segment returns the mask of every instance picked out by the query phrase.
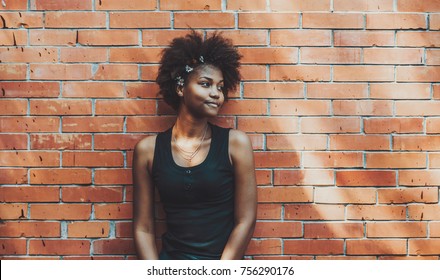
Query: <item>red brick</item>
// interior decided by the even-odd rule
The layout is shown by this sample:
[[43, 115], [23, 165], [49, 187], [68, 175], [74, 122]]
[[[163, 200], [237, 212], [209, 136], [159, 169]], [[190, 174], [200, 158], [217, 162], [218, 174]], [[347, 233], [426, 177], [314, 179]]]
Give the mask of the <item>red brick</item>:
[[272, 183], [272, 171], [270, 170], [256, 170], [256, 177], [257, 185], [271, 185]]
[[339, 13], [335, 13], [303, 13], [302, 22], [302, 28], [321, 28], [330, 29], [328, 28], [337, 29], [360, 29], [364, 27], [363, 17], [361, 14]]
[[279, 204], [265, 204], [259, 203], [257, 206], [257, 219], [260, 220], [268, 219], [271, 220], [277, 219], [281, 219], [281, 205]]
[[299, 27], [299, 13], [270, 13], [261, 12], [257, 13], [238, 13], [238, 27], [241, 28], [295, 28]]
[[427, 155], [423, 153], [398, 153], [395, 152], [391, 153], [366, 153], [366, 168], [426, 168], [426, 163]]
[[334, 185], [334, 175], [333, 171], [329, 170], [317, 170], [311, 169], [309, 170], [275, 170], [274, 177], [274, 184], [277, 185]]
[[330, 135], [330, 150], [390, 150], [390, 139], [388, 136], [372, 135]]
[[91, 204], [32, 204], [30, 214], [31, 219], [40, 220], [88, 220], [91, 215]]
[[309, 187], [258, 187], [258, 202], [309, 202], [313, 201], [313, 189]]
[[[148, 81], [155, 81], [156, 79], [159, 67], [156, 65], [141, 65], [140, 70], [141, 68], [141, 80]], [[159, 54], [160, 53], [156, 54], [159, 55]], [[152, 55], [151, 57], [153, 57]]]
[[428, 154], [429, 160], [429, 168], [433, 169], [434, 168], [440, 168], [440, 153], [430, 153]]
[[110, 226], [110, 222], [75, 222], [67, 224], [67, 229], [69, 238], [73, 237], [74, 238], [101, 238], [109, 236]]
[[110, 133], [106, 134], [95, 135], [94, 146], [95, 150], [109, 150], [107, 149], [114, 150], [133, 150], [136, 143], [147, 135], [133, 134], [113, 134]]
[[104, 48], [79, 48], [77, 47], [73, 49], [69, 48], [61, 48], [60, 53], [60, 61], [63, 62], [105, 62], [107, 59], [107, 55], [108, 51]]
[[6, 6], [0, 5], [0, 10], [8, 10], [6, 11], [15, 10], [27, 10], [28, 8], [28, 0], [16, 0], [14, 1], [9, 1], [6, 3], [5, 1]]
[[359, 118], [350, 118], [328, 117], [326, 118], [305, 118], [301, 119], [301, 132], [306, 133], [332, 133], [353, 132], [360, 132], [360, 125]]
[[[22, 27], [29, 28], [43, 28], [43, 13], [25, 12], [2, 12], [1, 15], [3, 17], [4, 21], [0, 27], [5, 28], [18, 28]], [[9, 9], [9, 6], [14, 4], [19, 1], [15, 1], [12, 3], [8, 3], [9, 5], [5, 8]], [[3, 10], [1, 6], [0, 11]]]
[[379, 203], [415, 203], [438, 203], [438, 189], [434, 187], [429, 187], [425, 188], [409, 188], [387, 189], [378, 189], [378, 197]]
[[339, 186], [371, 186], [375, 187], [380, 186], [396, 186], [396, 175], [395, 171], [381, 171], [363, 170], [361, 171], [336, 171], [336, 184]]
[[242, 77], [242, 81], [265, 80], [266, 78], [266, 66], [262, 65], [242, 65], [240, 70]]
[[232, 28], [235, 26], [234, 13], [218, 12], [190, 12], [188, 13], [174, 13], [174, 28], [188, 28], [189, 25], [192, 28]]
[[[27, 75], [26, 72], [26, 66], [21, 64], [15, 64], [17, 65], [11, 64], [7, 65], [0, 65], [0, 75], [2, 79], [11, 80], [25, 80]], [[1, 57], [1, 50], [0, 52], [0, 59]], [[4, 93], [2, 90], [2, 94]]]
[[157, 96], [157, 92], [159, 91], [159, 87], [156, 83], [152, 83], [142, 82], [143, 83], [135, 82], [127, 82], [126, 84], [125, 82], [126, 93], [126, 97], [129, 98], [156, 98]]
[[377, 257], [375, 256], [317, 256], [313, 259], [320, 260], [377, 260]]
[[7, 115], [11, 116], [14, 115], [26, 115], [27, 113], [27, 106], [28, 102], [25, 100], [0, 100], [0, 115]]
[[[264, 0], [255, 0], [251, 2], [244, 0], [234, 0], [230, 1], [227, 1], [227, 4], [226, 9], [229, 10], [250, 11], [254, 11], [258, 10], [261, 11], [265, 11], [266, 9], [266, 1]], [[168, 0], [169, 3], [173, 0]]]
[[419, 133], [423, 132], [423, 118], [369, 118], [364, 120], [364, 129], [365, 133], [381, 133], [385, 134], [396, 133]]
[[327, 137], [323, 135], [292, 135], [280, 134], [278, 135], [274, 134], [266, 135], [267, 147], [268, 150], [314, 150], [312, 151], [319, 150], [325, 150], [327, 146]]
[[103, 254], [120, 255], [135, 254], [135, 248], [134, 243], [132, 239], [101, 239], [93, 242], [93, 253], [96, 254]]
[[301, 11], [299, 12], [306, 11], [329, 11], [331, 7], [330, 6], [330, 0], [313, 0], [315, 1], [301, 0], [294, 1], [286, 0], [270, 0], [270, 6], [271, 10], [276, 11]]
[[31, 184], [90, 184], [92, 178], [90, 169], [80, 168], [57, 168], [46, 169], [43, 168], [39, 169], [30, 169], [30, 180]]
[[76, 44], [76, 40], [77, 32], [73, 30], [58, 30], [29, 30], [30, 45], [40, 45], [61, 46], [72, 46]]
[[116, 222], [116, 237], [134, 238], [133, 237], [133, 223], [131, 222]]
[[426, 20], [425, 15], [421, 14], [399, 13], [382, 13], [376, 14], [372, 13], [366, 15], [366, 28], [369, 29], [422, 29], [426, 29]]
[[330, 101], [314, 100], [282, 100], [274, 100], [270, 102], [270, 111], [271, 115], [304, 115], [308, 116], [317, 115], [330, 115]]
[[27, 143], [28, 141], [28, 136], [25, 134], [0, 134], [0, 150], [14, 150], [27, 149], [28, 147]]
[[0, 87], [3, 94], [2, 96], [6, 98], [11, 97], [25, 97], [23, 98], [32, 97], [47, 97], [45, 98], [54, 97], [59, 97], [59, 82], [0, 82]]
[[293, 254], [316, 255], [329, 255], [327, 254], [334, 255], [332, 254], [338, 255], [343, 254], [344, 250], [344, 240], [316, 240], [310, 239], [312, 240], [303, 239], [305, 240], [284, 240], [284, 254]]
[[[227, 38], [231, 40], [235, 46], [266, 46], [268, 43], [268, 30], [261, 30], [246, 29], [242, 30], [226, 30], [221, 33]], [[272, 46], [276, 46], [272, 43], [271, 44]], [[208, 34], [212, 34], [209, 31]]]
[[281, 254], [282, 247], [281, 246], [281, 239], [260, 239], [256, 240], [252, 239], [253, 240], [250, 240], [249, 244], [245, 252], [245, 255], [263, 254], [272, 255], [277, 254]]
[[430, 14], [429, 17], [429, 24], [430, 30], [440, 30], [440, 14]]
[[281, 98], [285, 99], [292, 98], [303, 98], [304, 94], [304, 83], [273, 83], [263, 82], [261, 83], [244, 83], [244, 96], [247, 98]]
[[23, 221], [15, 222], [5, 222], [0, 225], [0, 237], [60, 237], [60, 222], [33, 222]]
[[275, 29], [270, 31], [270, 41], [272, 46], [331, 46], [331, 39], [332, 35], [330, 30], [291, 30], [285, 29], [281, 30]]
[[395, 206], [389, 205], [385, 206], [367, 205], [348, 205], [346, 211], [347, 211], [346, 218], [348, 220], [406, 220], [406, 206]]
[[263, 47], [261, 48], [240, 48], [239, 51], [242, 56], [243, 56], [241, 62], [248, 64], [293, 64], [298, 62], [298, 48], [292, 48], [286, 47], [280, 48], [270, 47], [272, 48]]
[[438, 204], [432, 205], [426, 204], [424, 205], [408, 205], [408, 220], [424, 220], [422, 221], [431, 220], [439, 220], [440, 218], [440, 207]]
[[394, 81], [394, 66], [334, 66], [333, 71], [334, 69], [334, 81], [390, 81]]
[[267, 114], [267, 100], [230, 100], [224, 104], [220, 110], [220, 114], [225, 115], [263, 115]]
[[363, 158], [362, 153], [352, 152], [330, 152], [327, 151], [323, 152], [302, 152], [302, 165], [307, 168], [309, 167], [322, 168], [326, 168], [330, 167], [334, 168], [353, 167], [363, 167]]
[[[79, 13], [77, 12], [45, 12], [45, 27], [54, 28], [106, 28], [106, 14], [103, 12], [87, 12], [83, 11]], [[76, 31], [75, 36], [76, 38]]]
[[122, 202], [123, 196], [123, 189], [119, 187], [107, 187], [102, 186], [98, 187], [62, 187], [62, 201], [65, 202]]
[[81, 98], [85, 97], [90, 98], [99, 98], [106, 97], [104, 98], [120, 97], [124, 97], [124, 86], [122, 82], [118, 83], [119, 82], [63, 82], [63, 88], [62, 93], [63, 97], [77, 98]]
[[426, 171], [420, 170], [421, 171], [409, 170], [401, 170], [403, 171], [399, 171], [399, 185], [416, 186], [438, 186], [440, 183], [440, 170], [430, 170]]
[[409, 239], [408, 243], [409, 249], [409, 254], [412, 255], [434, 255], [438, 256], [440, 253], [440, 239]]
[[430, 101], [399, 101], [395, 103], [396, 109], [396, 115], [399, 116], [440, 116], [440, 101], [434, 101], [428, 100]]
[[362, 189], [354, 188], [316, 188], [314, 202], [318, 203], [341, 204], [372, 204], [376, 203], [376, 190], [369, 188]]
[[59, 118], [51, 117], [0, 117], [0, 130], [3, 132], [59, 132], [59, 124], [60, 122]]
[[[158, 63], [160, 58], [160, 54], [163, 48], [110, 48], [109, 62], [123, 62], [146, 63]], [[155, 74], [151, 77], [155, 80], [156, 76]], [[144, 76], [141, 77], [144, 79]], [[151, 69], [148, 70], [151, 71]], [[152, 74], [154, 73], [149, 73]]]
[[304, 238], [333, 238], [331, 239], [338, 238], [360, 238], [364, 237], [364, 227], [363, 223], [304, 223]]
[[84, 80], [92, 78], [91, 65], [87, 64], [30, 64], [30, 79], [35, 80]]
[[275, 65], [270, 67], [270, 80], [295, 81], [295, 80], [300, 81], [316, 82], [321, 81], [330, 81], [330, 66], [313, 66], [309, 65], [305, 66], [291, 65]]
[[403, 0], [399, 0], [397, 4], [397, 10], [400, 12], [436, 12], [440, 11], [440, 3], [436, 1], [419, 1]]
[[403, 31], [397, 31], [396, 44], [397, 46], [408, 47], [440, 47], [440, 32], [435, 31], [427, 32], [413, 31], [415, 32]]
[[300, 59], [301, 63], [308, 64], [359, 64], [361, 61], [361, 50], [353, 48], [311, 48], [305, 47], [301, 49], [301, 55]]
[[175, 123], [175, 116], [164, 117], [166, 116], [161, 117], [157, 116], [148, 116], [144, 117], [127, 117], [126, 125], [126, 132], [159, 132], [164, 131]]
[[298, 204], [288, 204], [284, 206], [284, 219], [291, 220], [323, 220], [327, 221], [332, 220], [344, 220], [344, 205], [332, 205]]
[[18, 46], [27, 45], [28, 43], [27, 36], [27, 32], [23, 30], [0, 30], [0, 45], [5, 46]]
[[430, 84], [422, 84], [394, 83], [390, 84], [382, 83], [378, 84], [374, 83], [370, 85], [370, 97], [377, 99], [430, 99]]
[[65, 132], [123, 132], [123, 117], [64, 117], [63, 122], [62, 131]]
[[39, 239], [29, 240], [29, 254], [32, 255], [90, 255], [90, 240], [57, 240]]
[[363, 116], [372, 115], [393, 115], [393, 104], [391, 101], [379, 100], [361, 100], [357, 101], [351, 100], [334, 100], [332, 106], [333, 104], [333, 113], [336, 115], [350, 115], [348, 116], [357, 115]]
[[93, 80], [139, 80], [138, 73], [138, 66], [131, 64], [101, 64], [93, 74]]
[[297, 119], [293, 118], [281, 117], [266, 117], [262, 118], [252, 117], [238, 117], [238, 129], [248, 132], [257, 132], [261, 133], [266, 132], [277, 133], [289, 133], [298, 131], [298, 124]]
[[353, 31], [352, 30], [342, 31], [334, 30], [334, 45], [337, 46], [394, 46], [394, 31]]
[[92, 115], [92, 104], [91, 100], [69, 100], [65, 99], [61, 100], [40, 99], [36, 100], [30, 100], [30, 114], [33, 115]]
[[1, 256], [8, 255], [22, 255], [26, 254], [27, 248], [27, 240], [25, 239], [0, 239], [0, 254]]
[[91, 150], [91, 145], [92, 139], [91, 135], [83, 134], [68, 134], [65, 133], [61, 134], [35, 134], [31, 135], [30, 144], [31, 142], [31, 149], [36, 150], [40, 149], [45, 150], [55, 149], [58, 150], [74, 150], [78, 149], [83, 150]]
[[124, 161], [122, 153], [116, 152], [63, 152], [63, 159], [62, 166], [77, 166], [98, 167], [105, 167], [109, 166], [122, 167]]
[[383, 239], [381, 240], [346, 240], [346, 254], [349, 255], [405, 255], [407, 250], [406, 240], [392, 240]]
[[0, 184], [27, 184], [28, 182], [28, 175], [27, 177], [28, 172], [27, 169], [21, 168], [1, 168], [0, 171]]
[[132, 184], [132, 182], [131, 169], [113, 168], [111, 169], [96, 169], [95, 172], [95, 184], [97, 185], [114, 184]]
[[40, 10], [91, 10], [92, 8], [92, 1], [90, 0], [31, 0], [31, 9]]
[[429, 237], [440, 237], [440, 222], [438, 221], [433, 221], [428, 224], [429, 228]]
[[253, 237], [263, 238], [274, 237], [285, 237], [289, 238], [296, 237], [302, 237], [302, 224], [299, 222], [257, 222], [253, 235]]
[[358, 11], [362, 12], [371, 11], [393, 11], [393, 0], [334, 0], [333, 7], [335, 11]]
[[0, 219], [3, 220], [14, 219], [12, 220], [23, 219], [27, 219], [27, 216], [28, 208], [27, 204], [10, 203], [6, 204], [2, 203], [1, 205], [0, 203]]
[[425, 82], [429, 82], [436, 81], [440, 80], [440, 68], [433, 66], [410, 66], [412, 67], [404, 66], [397, 66], [397, 75], [396, 77], [397, 81], [401, 81], [408, 82], [406, 81]]
[[55, 166], [59, 166], [60, 160], [60, 156], [59, 152], [49, 152], [27, 151], [5, 151], [0, 153], [0, 165], [5, 166], [27, 166], [32, 167]]
[[157, 7], [157, 1], [153, 0], [133, 0], [129, 1], [111, 0], [107, 0], [101, 1], [103, 0], [99, 1], [95, 1], [95, 9], [98, 10], [155, 10]]
[[363, 62], [367, 64], [423, 64], [424, 50], [422, 49], [401, 49], [375, 48], [373, 49], [364, 49], [363, 55]]
[[[56, 62], [58, 59], [57, 49], [48, 47], [26, 47], [14, 48], [0, 47], [0, 61], [3, 62], [24, 63], [45, 62]], [[8, 68], [12, 66], [8, 65]]]
[[[203, 1], [199, 0], [191, 1], [181, 1], [165, 0], [161, 0], [160, 3], [160, 7], [159, 5], [160, 10], [221, 10], [221, 0], [207, 0]], [[229, 1], [228, 4], [229, 6]]]
[[[283, 167], [299, 167], [300, 163], [300, 154], [292, 152], [268, 152], [265, 151], [261, 152], [254, 152], [255, 164], [256, 168]], [[0, 154], [1, 156], [1, 151]], [[1, 159], [0, 162], [1, 164]]]
[[29, 186], [23, 187], [13, 186], [15, 187], [0, 187], [1, 192], [0, 197], [1, 202], [59, 202], [59, 187], [52, 187], [46, 186], [42, 187], [38, 186], [39, 187], [33, 187]]
[[138, 40], [138, 30], [78, 30], [78, 38], [77, 40], [79, 44], [86, 45], [121, 45], [138, 45], [139, 41]]
[[440, 65], [440, 50], [436, 49], [434, 50], [427, 50], [426, 53], [426, 65]]
[[379, 256], [378, 259], [381, 260], [437, 260], [440, 259], [436, 256]]
[[367, 84], [357, 83], [352, 84], [348, 83], [341, 84], [337, 83], [324, 84], [318, 83], [312, 83], [307, 85], [307, 98], [332, 99], [353, 99], [366, 98], [368, 93], [368, 89]]
[[393, 136], [393, 150], [415, 150], [419, 151], [432, 150], [440, 150], [440, 136], [436, 135], [430, 136]]
[[110, 21], [109, 19], [110, 28], [169, 28], [171, 23], [170, 13], [162, 12], [109, 12]]
[[415, 237], [427, 237], [427, 223], [423, 222], [375, 222], [371, 223], [367, 223], [367, 238], [371, 237], [376, 238], [381, 237], [379, 238], [388, 237], [392, 238], [399, 237], [408, 237], [406, 238]]

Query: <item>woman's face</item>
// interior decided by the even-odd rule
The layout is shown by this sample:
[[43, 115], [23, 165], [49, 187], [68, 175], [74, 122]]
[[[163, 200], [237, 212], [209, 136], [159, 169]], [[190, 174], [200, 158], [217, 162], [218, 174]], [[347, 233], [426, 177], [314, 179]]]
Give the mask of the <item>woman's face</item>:
[[216, 116], [224, 101], [223, 87], [224, 87], [223, 75], [220, 69], [211, 65], [203, 65], [197, 68], [189, 77], [184, 87], [178, 90], [178, 94], [183, 97], [181, 105], [186, 107], [190, 113], [197, 117], [203, 118], [204, 117], [211, 117]]

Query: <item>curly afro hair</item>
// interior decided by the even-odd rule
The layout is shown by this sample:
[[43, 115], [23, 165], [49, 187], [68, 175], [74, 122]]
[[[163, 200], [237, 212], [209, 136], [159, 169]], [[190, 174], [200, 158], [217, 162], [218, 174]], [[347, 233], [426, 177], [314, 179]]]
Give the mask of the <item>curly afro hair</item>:
[[211, 65], [220, 69], [223, 75], [224, 83], [223, 91], [226, 101], [228, 92], [236, 89], [241, 79], [239, 69], [241, 56], [230, 40], [221, 36], [219, 33], [215, 32], [203, 41], [202, 35], [193, 30], [184, 37], [178, 37], [173, 39], [169, 47], [163, 50], [158, 74], [156, 81], [160, 88], [159, 95], [161, 95], [166, 103], [177, 111], [180, 105], [181, 100], [177, 94], [177, 88], [179, 85], [179, 80], [187, 81], [189, 76], [193, 71], [186, 71], [187, 65], [195, 70], [199, 67], [205, 65]]

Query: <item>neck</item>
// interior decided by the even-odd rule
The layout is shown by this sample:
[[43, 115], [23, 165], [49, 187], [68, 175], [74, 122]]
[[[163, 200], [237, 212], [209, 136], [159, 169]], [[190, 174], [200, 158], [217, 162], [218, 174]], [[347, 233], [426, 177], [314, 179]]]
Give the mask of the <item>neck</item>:
[[199, 138], [202, 136], [207, 125], [207, 118], [194, 118], [191, 114], [183, 112], [180, 110], [178, 114], [174, 129], [179, 138]]

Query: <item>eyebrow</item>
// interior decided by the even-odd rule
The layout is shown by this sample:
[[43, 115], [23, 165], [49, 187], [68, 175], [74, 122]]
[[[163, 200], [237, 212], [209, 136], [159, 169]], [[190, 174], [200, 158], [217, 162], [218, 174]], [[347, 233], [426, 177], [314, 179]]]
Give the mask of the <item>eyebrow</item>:
[[[204, 76], [202, 76], [198, 78], [201, 78], [199, 79], [203, 78], [207, 79], [212, 82], [213, 80], [214, 79]], [[224, 82], [224, 80], [220, 80], [219, 83], [222, 82]]]

